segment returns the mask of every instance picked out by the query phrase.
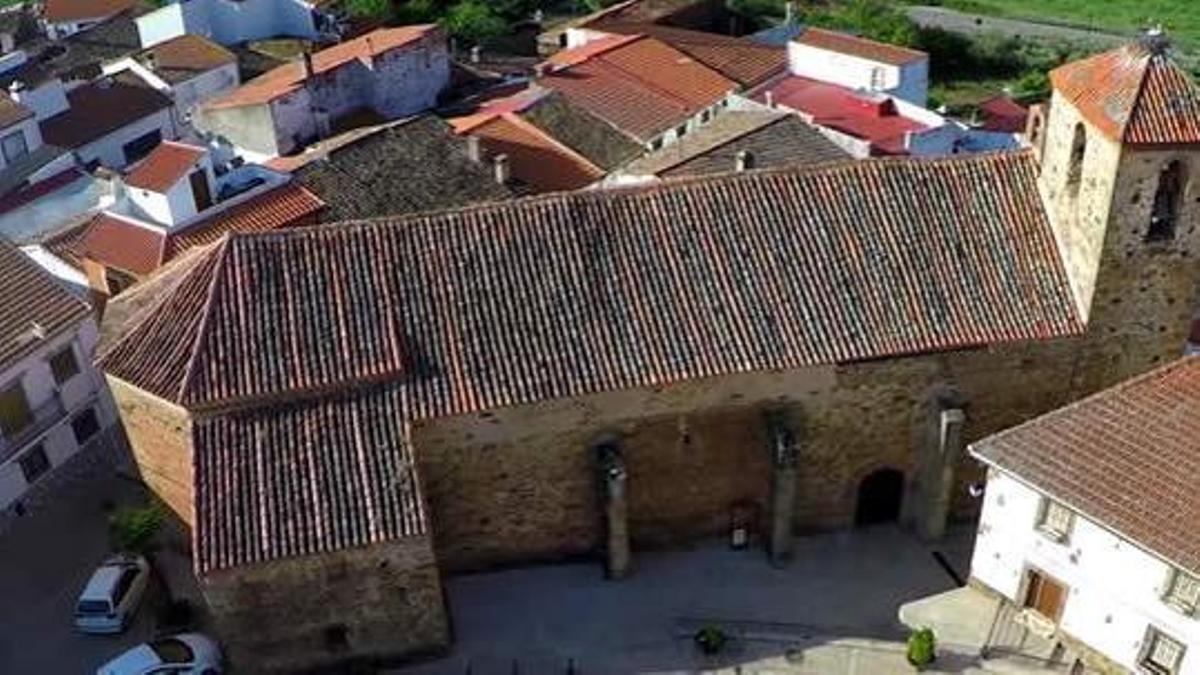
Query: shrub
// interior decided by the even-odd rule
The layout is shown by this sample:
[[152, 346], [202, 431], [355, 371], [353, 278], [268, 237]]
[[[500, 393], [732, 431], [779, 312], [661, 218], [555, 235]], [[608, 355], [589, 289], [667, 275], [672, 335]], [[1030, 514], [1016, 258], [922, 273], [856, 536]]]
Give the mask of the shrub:
[[478, 42], [487, 38], [503, 34], [508, 30], [508, 26], [504, 20], [494, 12], [490, 6], [478, 0], [465, 0], [451, 7], [442, 21], [448, 31], [455, 36], [473, 42]]
[[714, 655], [722, 651], [728, 641], [728, 637], [721, 629], [714, 626], [704, 626], [697, 631], [694, 637], [694, 641], [703, 653], [709, 655]]
[[110, 535], [113, 548], [120, 552], [147, 554], [153, 547], [153, 540], [162, 524], [164, 516], [161, 506], [155, 503], [142, 507], [128, 507], [117, 510], [110, 518]]
[[363, 19], [386, 20], [392, 17], [393, 11], [391, 0], [346, 0], [344, 6], [348, 14], [352, 17], [358, 19]]
[[928, 627], [915, 631], [909, 636], [907, 647], [907, 659], [912, 666], [921, 667], [933, 662], [936, 657], [936, 639], [933, 630]]

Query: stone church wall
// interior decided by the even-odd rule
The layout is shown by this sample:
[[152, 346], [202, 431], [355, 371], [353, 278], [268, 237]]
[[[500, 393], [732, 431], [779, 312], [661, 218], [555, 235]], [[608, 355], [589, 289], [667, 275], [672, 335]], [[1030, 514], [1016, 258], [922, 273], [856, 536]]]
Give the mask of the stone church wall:
[[192, 421], [187, 411], [113, 377], [107, 377], [131, 451], [137, 476], [190, 528], [194, 523], [192, 444], [191, 439]]
[[441, 650], [449, 644], [449, 631], [438, 569], [428, 538], [418, 537], [336, 552], [285, 559], [215, 572], [204, 578], [203, 591], [213, 611], [228, 656], [239, 672], [256, 673], [294, 672], [327, 666], [343, 668], [352, 663], [375, 664]]

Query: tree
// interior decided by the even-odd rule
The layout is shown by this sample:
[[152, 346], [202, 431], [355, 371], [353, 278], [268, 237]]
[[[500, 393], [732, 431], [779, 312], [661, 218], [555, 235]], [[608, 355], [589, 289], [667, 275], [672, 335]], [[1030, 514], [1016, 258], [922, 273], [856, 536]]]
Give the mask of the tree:
[[349, 15], [356, 19], [372, 19], [384, 21], [392, 17], [393, 11], [391, 0], [346, 0], [344, 6]]
[[122, 508], [110, 517], [110, 532], [113, 548], [120, 552], [127, 553], [146, 554], [151, 550], [154, 538], [163, 523], [164, 513], [161, 506], [156, 502], [146, 506]]
[[508, 29], [507, 23], [486, 4], [478, 0], [463, 0], [450, 8], [443, 20], [443, 24], [449, 32], [457, 37], [473, 42], [479, 42], [487, 38], [504, 34]]

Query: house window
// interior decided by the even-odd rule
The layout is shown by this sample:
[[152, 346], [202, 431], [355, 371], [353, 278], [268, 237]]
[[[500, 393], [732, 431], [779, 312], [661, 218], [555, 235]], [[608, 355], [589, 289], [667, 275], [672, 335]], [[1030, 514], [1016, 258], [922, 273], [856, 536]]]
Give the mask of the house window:
[[879, 67], [873, 67], [870, 76], [870, 87], [872, 90], [879, 91], [885, 88], [885, 73], [883, 68]]
[[1166, 590], [1163, 596], [1163, 601], [1188, 615], [1193, 614], [1200, 603], [1200, 579], [1178, 569], [1172, 569], [1169, 573]]
[[50, 464], [47, 456], [42, 445], [38, 444], [20, 457], [19, 464], [21, 469], [27, 483], [32, 484], [40, 477], [48, 471]]
[[676, 137], [681, 138], [685, 136], [688, 131], [687, 124], [683, 124], [676, 128]]
[[32, 415], [22, 386], [18, 381], [0, 393], [0, 429], [6, 437], [13, 437], [26, 428], [32, 421]]
[[1037, 524], [1037, 529], [1054, 541], [1065, 542], [1069, 539], [1075, 515], [1067, 508], [1061, 504], [1048, 498], [1043, 498]]
[[1186, 178], [1184, 168], [1180, 161], [1176, 160], [1167, 164], [1160, 173], [1152, 209], [1150, 222], [1146, 237], [1146, 241], [1168, 241], [1174, 238], [1180, 208], [1185, 188]]
[[1067, 184], [1073, 195], [1077, 194], [1082, 178], [1083, 162], [1086, 152], [1086, 131], [1082, 123], [1078, 123], [1075, 128], [1072, 143], [1067, 176]]
[[1168, 636], [1152, 626], [1147, 629], [1142, 656], [1139, 664], [1147, 671], [1156, 675], [1173, 675], [1178, 672], [1179, 666], [1185, 651], [1184, 644]]
[[131, 163], [148, 155], [161, 141], [161, 130], [155, 129], [123, 145], [123, 152], [126, 163]]
[[75, 417], [72, 421], [71, 425], [77, 442], [81, 446], [94, 436], [99, 430], [99, 424], [94, 409], [90, 408]]
[[80, 372], [71, 344], [67, 346], [52, 356], [49, 362], [55, 383], [60, 386], [64, 385], [68, 381]]
[[6, 161], [12, 162], [28, 154], [28, 146], [23, 131], [18, 130], [0, 138], [0, 148], [2, 148], [3, 155]]

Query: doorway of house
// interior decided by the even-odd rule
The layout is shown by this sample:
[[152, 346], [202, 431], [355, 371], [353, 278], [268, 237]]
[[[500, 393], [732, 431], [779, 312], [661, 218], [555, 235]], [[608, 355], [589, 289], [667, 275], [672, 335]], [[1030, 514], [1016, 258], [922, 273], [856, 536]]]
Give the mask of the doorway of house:
[[1043, 616], [1057, 624], [1060, 618], [1067, 593], [1065, 585], [1036, 570], [1027, 571], [1027, 580], [1026, 591], [1023, 606], [1036, 611]]
[[855, 517], [855, 525], [862, 526], [893, 522], [899, 519], [903, 495], [904, 473], [895, 469], [885, 468], [873, 472], [864, 478], [858, 488]]

